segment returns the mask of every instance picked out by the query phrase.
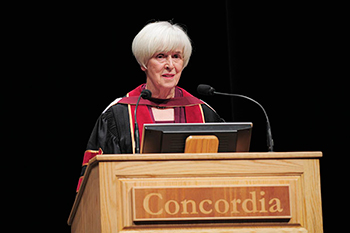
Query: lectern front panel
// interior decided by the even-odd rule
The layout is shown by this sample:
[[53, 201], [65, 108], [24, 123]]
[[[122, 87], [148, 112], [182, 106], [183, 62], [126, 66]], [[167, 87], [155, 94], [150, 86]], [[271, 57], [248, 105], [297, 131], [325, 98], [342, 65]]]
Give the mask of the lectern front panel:
[[[125, 227], [157, 226], [161, 225], [170, 227], [177, 224], [183, 227], [195, 224], [202, 226], [216, 224], [222, 225], [241, 224], [265, 225], [269, 224], [289, 227], [296, 226], [300, 227], [304, 225], [304, 217], [305, 207], [303, 198], [302, 161], [289, 162], [283, 161], [272, 161], [266, 160], [262, 162], [254, 161], [227, 161], [223, 164], [219, 161], [201, 161], [191, 162], [179, 161], [175, 163], [169, 162], [153, 162], [148, 165], [147, 171], [138, 170], [138, 177], [119, 178], [124, 199], [122, 200], [124, 221]], [[117, 167], [121, 173], [126, 167]], [[139, 165], [134, 164], [134, 168], [143, 169]], [[275, 167], [275, 172], [272, 172], [271, 167]]]
[[99, 155], [90, 160], [86, 173], [69, 218], [68, 223], [72, 225], [72, 232], [106, 232], [110, 233], [129, 232], [158, 232], [187, 233], [191, 232], [270, 233], [323, 233], [319, 167], [320, 152], [275, 152], [273, 153], [224, 153], [117, 155]]

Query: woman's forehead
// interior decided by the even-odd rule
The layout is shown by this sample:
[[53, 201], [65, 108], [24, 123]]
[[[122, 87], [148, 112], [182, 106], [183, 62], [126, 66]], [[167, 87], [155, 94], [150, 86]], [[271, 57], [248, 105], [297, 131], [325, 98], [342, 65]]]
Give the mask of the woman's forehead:
[[161, 49], [156, 51], [156, 53], [160, 53], [171, 54], [181, 54], [183, 53], [183, 49], [178, 48], [176, 49], [169, 50]]

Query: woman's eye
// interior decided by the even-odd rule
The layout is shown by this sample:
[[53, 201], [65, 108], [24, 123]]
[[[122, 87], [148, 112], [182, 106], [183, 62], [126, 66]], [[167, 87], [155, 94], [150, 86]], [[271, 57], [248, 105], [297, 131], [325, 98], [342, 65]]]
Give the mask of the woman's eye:
[[165, 57], [164, 54], [158, 54], [156, 57], [156, 58], [161, 59], [163, 59]]
[[182, 59], [182, 58], [181, 54], [174, 54], [173, 57], [175, 59]]

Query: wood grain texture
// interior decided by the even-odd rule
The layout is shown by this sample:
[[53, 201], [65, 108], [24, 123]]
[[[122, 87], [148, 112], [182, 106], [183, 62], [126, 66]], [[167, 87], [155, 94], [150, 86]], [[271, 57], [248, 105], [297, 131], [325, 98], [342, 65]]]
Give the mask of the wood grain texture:
[[291, 218], [290, 205], [291, 207], [290, 196], [290, 189], [289, 185], [249, 185], [241, 186], [233, 185], [218, 186], [209, 185], [205, 186], [178, 186], [140, 187], [132, 187], [132, 193], [133, 221], [161, 221], [178, 220], [182, 221], [187, 220], [212, 220], [271, 219], [282, 219], [287, 220]]
[[188, 154], [180, 153], [172, 154], [174, 153], [152, 154], [135, 154], [131, 155], [125, 154], [112, 154], [98, 155], [91, 160], [91, 164], [97, 161], [134, 161], [138, 160], [145, 161], [149, 160], [153, 161], [166, 160], [168, 161], [173, 160], [218, 160], [222, 159], [233, 160], [239, 160], [262, 159], [288, 159], [303, 158], [301, 159], [310, 158], [322, 158], [322, 152], [251, 152], [253, 153], [248, 152], [246, 153], [202, 153]]
[[214, 135], [191, 135], [193, 136], [189, 136], [186, 140], [185, 147], [185, 153], [216, 153], [218, 152], [219, 142], [218, 138]]
[[[241, 232], [253, 233], [282, 232], [301, 232], [318, 233], [323, 232], [322, 221], [321, 194], [318, 158], [322, 157], [322, 152], [289, 152], [287, 153], [253, 153], [181, 154], [120, 155], [100, 155], [91, 160], [87, 169], [80, 191], [77, 196], [68, 221], [72, 226], [72, 232]], [[291, 218], [287, 221], [232, 221], [228, 222], [222, 221], [217, 221], [154, 223], [133, 223], [132, 191], [134, 187], [204, 187], [227, 186], [260, 186], [262, 185], [286, 185], [290, 186]]]

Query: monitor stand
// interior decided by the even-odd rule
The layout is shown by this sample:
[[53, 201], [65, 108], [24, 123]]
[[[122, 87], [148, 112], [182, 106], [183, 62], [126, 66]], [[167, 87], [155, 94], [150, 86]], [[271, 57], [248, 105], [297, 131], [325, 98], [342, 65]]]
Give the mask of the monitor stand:
[[218, 151], [219, 143], [219, 139], [214, 135], [192, 135], [187, 137], [185, 145], [185, 153], [217, 153]]

